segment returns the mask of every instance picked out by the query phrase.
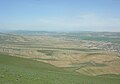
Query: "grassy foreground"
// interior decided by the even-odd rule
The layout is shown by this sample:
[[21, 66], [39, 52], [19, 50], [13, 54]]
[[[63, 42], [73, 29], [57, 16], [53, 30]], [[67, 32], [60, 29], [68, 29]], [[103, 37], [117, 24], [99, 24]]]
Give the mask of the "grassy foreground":
[[112, 74], [109, 78], [109, 76], [99, 76], [101, 77], [96, 76], [92, 77], [83, 75], [66, 70], [63, 70], [59, 68], [53, 66], [45, 63], [35, 61], [31, 59], [27, 59], [23, 58], [15, 57], [3, 54], [0, 54], [0, 84], [120, 84], [120, 76], [115, 76], [115, 75], [112, 77], [111, 78]]

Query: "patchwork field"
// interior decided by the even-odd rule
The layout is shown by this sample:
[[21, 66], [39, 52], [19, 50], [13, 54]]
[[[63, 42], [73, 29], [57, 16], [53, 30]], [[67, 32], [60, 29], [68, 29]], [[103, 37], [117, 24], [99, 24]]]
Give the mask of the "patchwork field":
[[86, 84], [119, 84], [120, 82], [120, 37], [120, 33], [108, 32], [55, 32], [48, 32], [28, 31], [14, 31], [16, 32], [4, 33], [0, 33], [0, 77], [1, 82], [0, 84], [15, 84], [13, 83], [22, 84], [39, 84], [37, 83], [46, 84], [81, 84], [79, 83]]

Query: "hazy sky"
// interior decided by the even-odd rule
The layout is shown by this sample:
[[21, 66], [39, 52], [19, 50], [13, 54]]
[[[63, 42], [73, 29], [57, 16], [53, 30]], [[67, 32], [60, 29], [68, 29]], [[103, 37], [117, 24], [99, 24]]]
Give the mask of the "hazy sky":
[[120, 32], [120, 0], [0, 0], [0, 31], [5, 30], [37, 30], [62, 31], [115, 31]]

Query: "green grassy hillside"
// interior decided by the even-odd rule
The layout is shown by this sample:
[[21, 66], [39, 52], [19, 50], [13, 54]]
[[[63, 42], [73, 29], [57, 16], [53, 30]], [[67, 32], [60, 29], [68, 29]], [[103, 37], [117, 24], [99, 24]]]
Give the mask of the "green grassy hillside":
[[0, 84], [119, 84], [120, 82], [120, 76], [115, 77], [117, 76], [114, 75], [113, 77], [103, 76], [93, 76], [95, 77], [86, 76], [73, 72], [72, 72], [68, 70], [62, 70], [61, 68], [57, 68], [51, 65], [45, 63], [39, 62], [29, 59], [22, 58], [10, 56], [8, 55], [0, 54]]

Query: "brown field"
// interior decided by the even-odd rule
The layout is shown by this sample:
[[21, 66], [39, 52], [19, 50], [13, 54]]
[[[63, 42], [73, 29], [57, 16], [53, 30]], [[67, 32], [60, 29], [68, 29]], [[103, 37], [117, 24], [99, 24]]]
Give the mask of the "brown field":
[[[69, 68], [75, 71], [83, 74], [92, 75], [111, 74], [120, 74], [120, 54], [114, 50], [110, 50], [112, 49], [107, 46], [110, 45], [114, 46], [114, 44], [107, 42], [93, 41], [87, 40], [73, 39], [61, 37], [55, 37], [47, 35], [45, 36], [27, 36], [29, 35], [23, 36], [24, 35], [13, 36], [11, 35], [10, 39], [4, 39], [4, 42], [1, 42], [0, 47], [0, 52], [4, 53], [8, 53], [8, 54], [31, 59], [48, 63], [53, 65], [57, 67], [65, 68]], [[8, 38], [7, 36], [3, 35], [3, 38]], [[119, 43], [118, 46], [120, 46]], [[116, 44], [115, 45], [116, 47]]]

